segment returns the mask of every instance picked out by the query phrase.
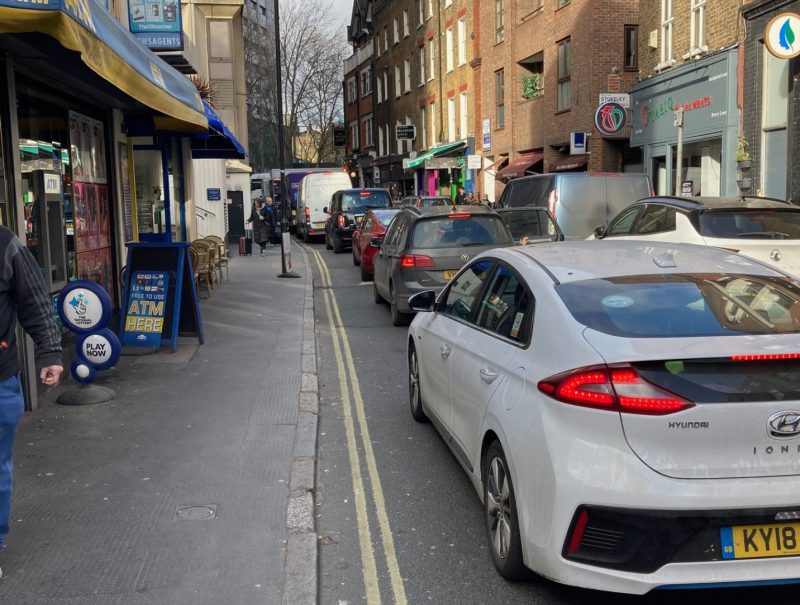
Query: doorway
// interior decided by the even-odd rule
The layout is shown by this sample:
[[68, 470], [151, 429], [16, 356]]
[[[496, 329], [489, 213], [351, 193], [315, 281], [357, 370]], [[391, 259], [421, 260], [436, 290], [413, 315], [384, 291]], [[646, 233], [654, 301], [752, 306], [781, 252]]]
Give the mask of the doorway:
[[238, 243], [239, 239], [245, 235], [245, 229], [244, 196], [242, 191], [227, 191], [227, 198], [232, 201], [228, 206], [228, 218], [227, 241], [232, 244]]

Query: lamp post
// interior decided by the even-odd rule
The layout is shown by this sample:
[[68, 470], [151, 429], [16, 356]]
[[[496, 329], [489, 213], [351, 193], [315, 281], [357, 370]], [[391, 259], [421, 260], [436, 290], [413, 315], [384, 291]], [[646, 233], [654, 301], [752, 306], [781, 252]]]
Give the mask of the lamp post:
[[277, 277], [284, 278], [299, 278], [300, 275], [292, 271], [288, 217], [291, 212], [291, 206], [287, 193], [285, 167], [285, 140], [282, 93], [282, 79], [279, 16], [279, 0], [274, 0], [275, 49], [276, 59], [276, 100], [278, 150], [279, 160], [281, 202], [280, 222], [281, 232], [281, 250], [282, 272]]

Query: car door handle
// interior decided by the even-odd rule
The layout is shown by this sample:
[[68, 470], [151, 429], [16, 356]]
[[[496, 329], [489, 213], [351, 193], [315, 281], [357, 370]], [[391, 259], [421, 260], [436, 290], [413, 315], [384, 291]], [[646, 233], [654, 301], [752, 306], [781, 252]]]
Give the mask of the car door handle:
[[490, 384], [499, 376], [498, 372], [491, 368], [485, 367], [486, 368], [481, 368], [479, 373], [481, 378], [485, 383]]
[[442, 345], [440, 348], [441, 357], [447, 359], [451, 353], [453, 348], [447, 345]]

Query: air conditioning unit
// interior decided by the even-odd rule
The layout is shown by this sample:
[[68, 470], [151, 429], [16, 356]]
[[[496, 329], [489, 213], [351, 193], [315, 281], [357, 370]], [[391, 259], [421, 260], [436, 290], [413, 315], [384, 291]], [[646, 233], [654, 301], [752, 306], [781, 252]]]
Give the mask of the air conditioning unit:
[[649, 48], [654, 49], [658, 48], [658, 29], [652, 30], [649, 34], [649, 39], [648, 44]]

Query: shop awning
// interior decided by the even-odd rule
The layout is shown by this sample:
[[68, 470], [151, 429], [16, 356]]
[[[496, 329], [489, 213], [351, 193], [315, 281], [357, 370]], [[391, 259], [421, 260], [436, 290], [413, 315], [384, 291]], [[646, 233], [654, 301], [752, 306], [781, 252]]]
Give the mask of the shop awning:
[[484, 171], [493, 170], [497, 171], [505, 164], [506, 164], [508, 160], [508, 156], [504, 156], [499, 159], [493, 163], [483, 169]]
[[79, 54], [84, 64], [101, 77], [135, 100], [163, 115], [156, 117], [159, 129], [174, 131], [207, 131], [208, 123], [199, 95], [190, 81], [145, 47], [97, 2], [89, 0], [39, 0], [35, 3], [25, 0], [0, 0], [0, 34], [44, 33], [59, 41], [62, 46]]
[[570, 157], [555, 163], [550, 169], [551, 172], [581, 170], [585, 168], [587, 164], [587, 158], [580, 156], [570, 156]]
[[504, 168], [498, 171], [496, 177], [505, 180], [524, 176], [530, 167], [539, 162], [543, 159], [544, 154], [540, 152], [532, 152], [519, 155]]
[[208, 120], [209, 128], [208, 133], [192, 135], [192, 158], [197, 159], [246, 159], [247, 154], [243, 146], [216, 113], [209, 103], [203, 101], [204, 110]]
[[450, 152], [458, 151], [464, 149], [467, 144], [463, 141], [445, 144], [433, 148], [425, 152], [410, 160], [404, 161], [404, 169], [414, 169], [420, 167], [424, 167], [424, 163], [427, 159], [440, 156]]

